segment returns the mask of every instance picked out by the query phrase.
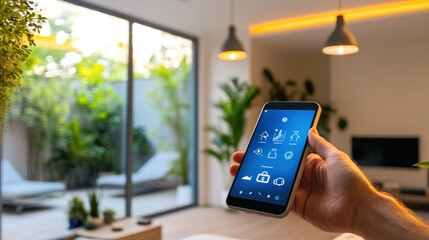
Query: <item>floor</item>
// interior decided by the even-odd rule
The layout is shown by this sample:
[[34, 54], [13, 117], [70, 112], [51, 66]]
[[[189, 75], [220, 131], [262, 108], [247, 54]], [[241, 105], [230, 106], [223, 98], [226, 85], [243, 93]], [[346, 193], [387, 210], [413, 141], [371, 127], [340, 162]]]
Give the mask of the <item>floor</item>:
[[[2, 239], [7, 240], [26, 240], [30, 239], [35, 240], [41, 240], [54, 239], [67, 234], [68, 230], [67, 205], [69, 200], [74, 196], [79, 196], [87, 202], [87, 190], [80, 190], [78, 191], [69, 191], [64, 195], [39, 202], [37, 206], [27, 208], [20, 214], [15, 213], [15, 208], [7, 208], [3, 209], [2, 220]], [[166, 210], [187, 204], [183, 202], [179, 204], [176, 198], [176, 188], [156, 192], [134, 195], [132, 202], [132, 215], [136, 216], [141, 215], [145, 215]], [[121, 190], [103, 190], [102, 194], [103, 196], [100, 205], [101, 212], [104, 208], [113, 208], [119, 217], [125, 216], [125, 200]]]
[[[250, 239], [254, 240], [265, 239], [274, 240], [278, 239], [299, 240], [303, 239], [322, 240], [331, 240], [337, 237], [338, 233], [327, 233], [319, 230], [292, 213], [285, 218], [279, 219], [229, 210], [219, 207], [195, 207], [154, 218], [154, 222], [162, 224], [163, 240], [185, 239], [200, 234], [210, 234], [237, 239]], [[13, 209], [4, 209], [2, 220], [2, 240], [22, 240], [26, 239], [39, 240], [57, 239], [69, 233], [67, 229], [67, 204], [69, 199], [76, 195], [86, 200], [87, 191], [81, 190], [67, 193], [59, 197], [45, 200], [39, 203], [39, 207], [26, 208], [22, 214], [16, 214]], [[143, 194], [134, 196], [132, 203], [133, 208], [132, 216], [144, 215], [177, 207], [183, 205], [177, 204], [176, 189], [167, 190]], [[125, 204], [120, 190], [104, 190], [100, 208], [114, 208], [119, 216], [124, 216]], [[416, 211], [423, 218], [429, 220], [429, 211]]]

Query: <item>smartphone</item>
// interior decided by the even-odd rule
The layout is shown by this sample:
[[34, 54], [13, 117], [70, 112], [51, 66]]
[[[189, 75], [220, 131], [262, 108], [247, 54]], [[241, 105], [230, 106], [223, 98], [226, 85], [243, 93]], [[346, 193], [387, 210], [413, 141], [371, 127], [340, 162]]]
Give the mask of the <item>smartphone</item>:
[[262, 109], [258, 120], [253, 132], [236, 176], [234, 179], [226, 200], [227, 205], [231, 208], [260, 213], [277, 217], [283, 217], [287, 215], [290, 210], [294, 200], [294, 196], [299, 184], [306, 158], [310, 151], [310, 147], [308, 143], [308, 132], [311, 127], [317, 126], [318, 120], [321, 113], [321, 108], [319, 104], [315, 102], [267, 102]]

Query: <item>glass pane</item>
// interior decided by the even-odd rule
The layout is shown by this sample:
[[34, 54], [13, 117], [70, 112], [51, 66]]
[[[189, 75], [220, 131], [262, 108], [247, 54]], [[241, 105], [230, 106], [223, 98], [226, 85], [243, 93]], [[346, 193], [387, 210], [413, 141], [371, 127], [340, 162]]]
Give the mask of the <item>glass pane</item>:
[[192, 41], [149, 27], [139, 24], [133, 24], [134, 90], [134, 107], [133, 122], [134, 134], [133, 177], [137, 179], [133, 185], [134, 194], [132, 201], [132, 215], [146, 215], [175, 208], [193, 203], [193, 188], [190, 183], [190, 164], [194, 164], [194, 160], [190, 156], [192, 155], [191, 132], [195, 126], [192, 122], [193, 110], [192, 90], [193, 82], [191, 75], [191, 68], [193, 63], [192, 54]]
[[75, 220], [80, 218], [79, 211], [75, 209], [69, 214], [71, 199], [76, 196], [81, 200], [89, 213], [94, 216], [107, 208], [114, 208], [118, 217], [124, 216], [125, 204], [122, 198], [123, 186], [115, 189], [99, 188], [95, 190], [100, 202], [98, 210], [91, 208], [88, 194], [96, 188], [96, 183], [100, 176], [115, 175], [121, 174], [124, 151], [124, 137], [126, 94], [125, 88], [117, 87], [126, 84], [127, 76], [128, 41], [128, 22], [124, 20], [57, 0], [43, 0], [38, 2], [48, 20], [42, 31], [42, 35], [36, 37], [37, 46], [33, 50], [22, 78], [22, 89], [16, 91], [8, 117], [7, 128], [4, 136], [3, 155], [7, 162], [3, 160], [4, 172], [2, 181], [3, 191], [3, 201], [7, 202], [2, 215], [2, 239], [53, 239], [69, 228], [69, 215]]

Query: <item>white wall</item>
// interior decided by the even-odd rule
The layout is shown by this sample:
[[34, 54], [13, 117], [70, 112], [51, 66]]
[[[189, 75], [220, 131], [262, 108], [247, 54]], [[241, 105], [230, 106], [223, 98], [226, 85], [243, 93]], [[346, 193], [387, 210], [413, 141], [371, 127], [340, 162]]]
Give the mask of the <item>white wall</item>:
[[[224, 170], [221, 165], [216, 159], [206, 156], [202, 153], [203, 149], [209, 146], [211, 139], [205, 132], [205, 128], [209, 125], [215, 125], [219, 122], [218, 118], [218, 114], [214, 109], [212, 104], [220, 98], [224, 97], [222, 93], [219, 89], [219, 84], [229, 80], [232, 77], [237, 77], [242, 81], [249, 81], [249, 58], [240, 61], [232, 62], [226, 62], [216, 58], [223, 42], [226, 38], [226, 27], [225, 32], [206, 36], [202, 41], [204, 45], [201, 50], [205, 56], [200, 58], [201, 62], [205, 62], [204, 66], [199, 67], [207, 73], [199, 77], [200, 83], [200, 99], [199, 103], [200, 121], [200, 151], [199, 163], [202, 167], [199, 172], [200, 192], [200, 203], [203, 205], [207, 204], [212, 205], [222, 205], [221, 193], [224, 187]], [[239, 31], [238, 37], [248, 52], [250, 48], [247, 33]]]
[[[331, 100], [349, 120], [350, 125], [345, 132], [334, 131], [332, 135], [332, 142], [345, 152], [350, 153], [351, 149], [351, 135], [415, 135], [420, 137], [420, 161], [429, 161], [429, 129], [428, 125], [429, 117], [428, 105], [429, 101], [429, 45], [427, 39], [412, 38], [404, 42], [391, 39], [383, 43], [370, 43], [361, 45], [361, 52], [355, 55], [331, 58]], [[405, 187], [413, 187], [426, 186], [426, 171], [389, 171], [385, 169], [372, 171], [366, 171], [372, 179], [382, 178], [386, 180], [397, 180]]]
[[262, 74], [262, 69], [268, 67], [272, 72], [276, 80], [282, 81], [289, 80], [295, 80], [302, 88], [304, 80], [309, 79], [313, 82], [315, 89], [315, 94], [314, 99], [321, 103], [328, 103], [330, 87], [329, 80], [330, 78], [329, 57], [319, 52], [304, 53], [300, 54], [290, 52], [286, 50], [279, 50], [266, 43], [263, 38], [254, 38], [251, 42], [252, 52], [251, 63], [251, 82], [261, 88], [261, 95], [255, 103], [256, 106], [252, 108], [249, 115], [248, 134], [250, 134], [257, 120], [261, 107], [268, 99], [268, 95], [269, 83], [266, 82]]

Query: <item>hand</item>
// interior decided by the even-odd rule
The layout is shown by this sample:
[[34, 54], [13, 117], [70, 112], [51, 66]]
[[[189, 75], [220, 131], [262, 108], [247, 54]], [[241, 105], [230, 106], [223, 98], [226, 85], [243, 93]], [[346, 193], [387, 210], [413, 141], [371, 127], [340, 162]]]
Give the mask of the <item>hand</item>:
[[[313, 128], [309, 133], [309, 142], [312, 148], [317, 154], [312, 153], [307, 158], [302, 178], [296, 194], [293, 210], [303, 218], [322, 230], [336, 232], [351, 231], [355, 226], [355, 222], [357, 211], [362, 203], [376, 191], [365, 176], [348, 156], [334, 147], [334, 146], [318, 135], [317, 130]], [[244, 154], [244, 152], [237, 152], [233, 154], [232, 159], [237, 163], [230, 166], [230, 173], [235, 176]]]

